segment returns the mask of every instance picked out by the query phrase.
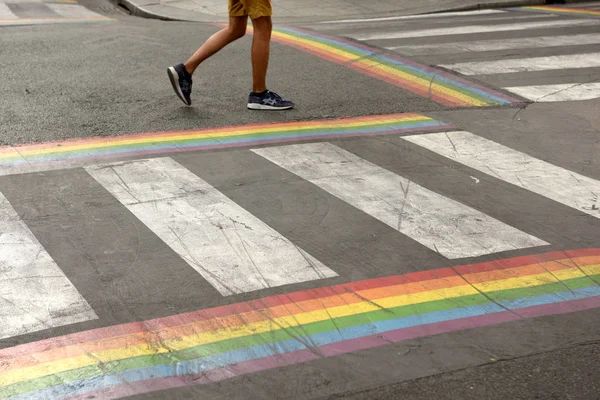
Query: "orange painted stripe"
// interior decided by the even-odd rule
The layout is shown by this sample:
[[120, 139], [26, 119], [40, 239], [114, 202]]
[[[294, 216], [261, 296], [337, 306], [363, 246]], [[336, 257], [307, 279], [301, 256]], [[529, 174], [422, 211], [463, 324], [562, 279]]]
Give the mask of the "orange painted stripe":
[[360, 303], [366, 300], [373, 301], [393, 296], [398, 296], [506, 279], [538, 275], [553, 271], [557, 271], [575, 268], [576, 265], [593, 265], [600, 264], [600, 256], [576, 258], [576, 264], [570, 259], [551, 261], [519, 267], [481, 272], [460, 276], [456, 275], [444, 278], [416, 282], [339, 294], [327, 297], [286, 304], [242, 313], [187, 323], [179, 326], [159, 327], [150, 332], [145, 331], [43, 351], [3, 361], [0, 365], [0, 372], [4, 372], [91, 353], [147, 343], [156, 343], [160, 340], [171, 340], [186, 336], [200, 335], [203, 333], [225, 328], [233, 328], [256, 322], [334, 307]]

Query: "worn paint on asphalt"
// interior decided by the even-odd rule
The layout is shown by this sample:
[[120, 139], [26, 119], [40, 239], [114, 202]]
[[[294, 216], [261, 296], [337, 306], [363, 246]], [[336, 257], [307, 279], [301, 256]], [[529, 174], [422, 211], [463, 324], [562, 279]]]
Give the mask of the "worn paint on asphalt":
[[491, 176], [535, 193], [597, 218], [600, 218], [600, 181], [591, 178], [552, 164], [466, 131], [458, 131], [439, 134], [429, 134], [407, 137], [403, 139], [457, 162]]
[[93, 397], [108, 399], [170, 388], [214, 382], [254, 372], [380, 346], [404, 340], [547, 315], [563, 314], [600, 307], [600, 249], [584, 249], [520, 257], [350, 283], [281, 295], [169, 317], [88, 331], [0, 350], [0, 397], [16, 399], [52, 398], [59, 399], [81, 399]]
[[326, 191], [383, 222], [432, 250], [450, 259], [471, 257], [511, 250], [547, 245], [548, 243], [521, 231], [461, 203], [432, 191], [390, 171], [369, 162], [330, 143], [311, 143], [286, 146], [279, 146], [252, 150], [256, 153], [285, 169], [309, 181]]
[[549, 13], [556, 14], [569, 15], [581, 17], [585, 17], [600, 18], [600, 11], [596, 10], [575, 8], [571, 8], [556, 6], [525, 6], [527, 7], [511, 8], [505, 9], [511, 11], [520, 11], [542, 13]]
[[335, 277], [336, 273], [203, 180], [170, 158], [155, 158], [124, 163], [104, 164], [87, 167], [87, 171], [93, 177], [224, 296], [302, 282]]
[[[304, 51], [392, 84], [443, 105], [450, 107], [481, 107], [505, 105], [519, 103], [520, 100], [461, 78], [450, 73], [390, 54], [385, 55], [381, 54], [381, 50], [339, 38], [297, 28], [275, 27], [272, 36], [272, 40]], [[252, 33], [252, 28], [248, 27], [249, 33]]]
[[43, 171], [71, 163], [94, 161], [122, 157], [224, 148], [243, 147], [253, 145], [349, 137], [386, 135], [422, 131], [432, 131], [448, 129], [450, 125], [419, 114], [409, 113], [324, 120], [237, 126], [200, 130], [144, 133], [107, 137], [98, 137], [37, 144], [0, 147], [0, 175], [5, 175], [35, 171]]

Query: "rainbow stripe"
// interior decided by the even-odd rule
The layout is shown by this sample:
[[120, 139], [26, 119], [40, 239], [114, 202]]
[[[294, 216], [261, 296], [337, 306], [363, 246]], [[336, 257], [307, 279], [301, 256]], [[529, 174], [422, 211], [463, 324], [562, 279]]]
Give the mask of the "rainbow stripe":
[[525, 6], [527, 7], [511, 8], [506, 9], [512, 11], [521, 11], [543, 13], [547, 13], [569, 15], [584, 17], [600, 18], [600, 11], [594, 10], [573, 8], [569, 8], [556, 6]]
[[411, 113], [396, 114], [325, 120], [239, 126], [187, 131], [158, 132], [106, 137], [99, 137], [29, 145], [0, 147], [0, 175], [19, 171], [38, 170], [49, 165], [131, 156], [238, 147], [295, 141], [301, 141], [362, 136], [387, 135], [420, 131], [432, 131], [448, 129], [449, 125], [422, 115]]
[[[272, 40], [299, 49], [389, 83], [448, 107], [481, 107], [506, 105], [522, 102], [517, 99], [466, 80], [454, 75], [435, 68], [423, 65], [398, 56], [380, 54], [381, 50], [339, 38], [332, 37], [296, 28], [285, 28], [279, 27], [273, 29]], [[250, 34], [253, 29], [249, 28]]]
[[164, 389], [219, 381], [249, 373], [385, 345], [393, 342], [535, 317], [573, 312], [600, 307], [600, 248], [550, 253], [454, 267], [350, 283], [281, 295], [164, 318], [87, 331], [0, 350], [0, 398], [23, 399], [76, 399], [97, 398], [110, 399]]

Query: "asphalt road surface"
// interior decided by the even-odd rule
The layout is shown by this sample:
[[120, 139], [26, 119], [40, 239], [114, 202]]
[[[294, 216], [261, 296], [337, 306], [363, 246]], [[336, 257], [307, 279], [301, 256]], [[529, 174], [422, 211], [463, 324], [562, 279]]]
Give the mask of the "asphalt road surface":
[[250, 78], [249, 35], [204, 64], [194, 78], [193, 107], [184, 107], [170, 87], [165, 68], [184, 59], [218, 27], [206, 24], [138, 19], [106, 3], [88, 0], [80, 3], [0, 2], [0, 272], [0, 398], [271, 399], [417, 399], [440, 398], [590, 399], [599, 397], [600, 279], [600, 4], [584, 3], [566, 11], [544, 8], [487, 11], [422, 17], [376, 18], [276, 26], [268, 84], [299, 105], [287, 113], [255, 113], [244, 108]]

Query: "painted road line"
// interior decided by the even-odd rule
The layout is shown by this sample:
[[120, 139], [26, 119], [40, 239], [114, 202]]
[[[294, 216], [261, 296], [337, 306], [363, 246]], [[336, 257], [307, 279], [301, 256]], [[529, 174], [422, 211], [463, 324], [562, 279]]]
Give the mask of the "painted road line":
[[600, 219], [600, 181], [579, 174], [554, 165], [468, 132], [461, 131], [438, 134], [429, 134], [405, 137], [403, 139], [455, 161], [504, 181], [520, 187]]
[[383, 55], [380, 50], [340, 38], [328, 36], [318, 33], [296, 28], [276, 28], [273, 32], [273, 40], [280, 43], [299, 49], [389, 83], [448, 107], [484, 107], [519, 103], [520, 100], [461, 78], [453, 74], [406, 59], [393, 55]]
[[450, 259], [472, 257], [524, 248], [547, 245], [544, 241], [520, 231], [472, 208], [438, 194], [329, 143], [313, 143], [307, 144], [264, 148], [251, 150], [281, 167], [309, 181], [324, 190], [379, 220], [416, 241]]
[[579, 34], [575, 35], [552, 36], [551, 42], [547, 37], [539, 37], [508, 39], [472, 41], [470, 42], [457, 42], [438, 44], [408, 45], [386, 47], [387, 49], [397, 51], [400, 53], [408, 55], [426, 55], [467, 52], [476, 52], [495, 51], [516, 49], [547, 48], [563, 46], [584, 45], [600, 44], [600, 34]]
[[527, 6], [529, 7], [509, 8], [505, 10], [510, 11], [520, 11], [540, 13], [546, 13], [564, 15], [568, 15], [580, 17], [585, 17], [600, 18], [600, 11], [596, 10], [577, 8], [571, 8], [555, 6]]
[[465, 16], [476, 16], [492, 14], [499, 14], [506, 13], [506, 11], [498, 10], [475, 10], [477, 11], [459, 12], [451, 12], [430, 14], [416, 15], [393, 16], [389, 17], [384, 17], [361, 19], [350, 19], [342, 20], [320, 21], [315, 24], [340, 24], [353, 23], [376, 22], [417, 19], [429, 19], [436, 18], [443, 19], [456, 16], [460, 17]]
[[569, 84], [541, 85], [534, 86], [512, 87], [508, 87], [504, 89], [528, 99], [538, 102], [574, 101], [600, 98], [600, 82], [592, 82], [579, 84], [575, 83]]
[[579, 54], [552, 56], [524, 58], [518, 59], [505, 59], [493, 61], [471, 62], [441, 65], [439, 66], [459, 72], [466, 75], [474, 75], [508, 73], [539, 71], [566, 69], [589, 68], [600, 67], [600, 53], [589, 53], [585, 54]]
[[85, 168], [92, 176], [224, 296], [302, 282], [333, 277], [337, 274], [201, 179], [170, 158], [158, 158], [124, 163], [104, 164]]
[[49, 24], [72, 23], [95, 22], [106, 22], [115, 21], [117, 20], [105, 17], [95, 17], [91, 18], [23, 18], [12, 20], [0, 20], [0, 26], [6, 25], [7, 26], [16, 26], [28, 25]]
[[64, 4], [46, 4], [46, 6], [55, 12], [63, 17], [68, 18], [104, 18], [103, 16], [88, 9], [80, 5]]
[[5, 3], [0, 3], [0, 21], [3, 20], [9, 20], [16, 19], [18, 18]]
[[74, 164], [82, 164], [121, 157], [144, 156], [154, 154], [243, 147], [254, 145], [350, 137], [386, 135], [412, 132], [445, 130], [449, 129], [449, 125], [422, 115], [412, 113], [396, 114], [312, 121], [305, 121], [237, 126], [199, 130], [145, 133], [96, 138], [79, 139], [39, 144], [0, 147], [0, 175], [10, 175], [21, 172], [42, 171]]
[[16, 336], [51, 328], [97, 319], [96, 315], [85, 300], [38, 241], [1, 192], [0, 194], [0, 339]]
[[381, 40], [440, 36], [468, 34], [500, 32], [540, 29], [556, 28], [574, 26], [587, 26], [596, 25], [598, 22], [587, 20], [557, 20], [555, 21], [545, 21], [523, 22], [513, 24], [491, 25], [472, 25], [455, 27], [427, 29], [421, 30], [376, 32], [362, 35], [360, 34], [351, 36], [355, 39], [365, 41], [374, 40]]
[[0, 373], [2, 398], [23, 399], [51, 398], [56, 399], [117, 398], [181, 386], [205, 384], [255, 372], [390, 344], [410, 339], [547, 315], [565, 314], [600, 307], [600, 288], [597, 283], [600, 272], [600, 249], [582, 250], [550, 253], [389, 277], [276, 296], [164, 318], [89, 331], [0, 350], [3, 367]]

